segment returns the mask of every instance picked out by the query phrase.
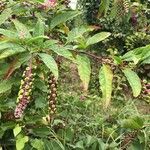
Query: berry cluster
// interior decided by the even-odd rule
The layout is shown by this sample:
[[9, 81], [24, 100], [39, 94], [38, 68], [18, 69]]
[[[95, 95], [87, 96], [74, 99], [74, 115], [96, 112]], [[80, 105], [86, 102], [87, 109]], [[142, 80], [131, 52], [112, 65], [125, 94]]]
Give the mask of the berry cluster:
[[4, 7], [8, 4], [3, 0], [1, 1], [0, 2], [0, 12], [1, 12], [6, 8]]
[[147, 80], [143, 80], [142, 82], [143, 88], [142, 95], [144, 98], [148, 98], [149, 100], [150, 96], [150, 84]]
[[123, 4], [125, 13], [128, 13], [129, 11], [130, 5], [129, 4], [129, 0], [123, 0]]
[[27, 106], [30, 101], [31, 97], [31, 95], [33, 84], [35, 74], [32, 73], [32, 67], [27, 67], [23, 74], [23, 79], [21, 81], [20, 90], [18, 94], [18, 98], [17, 101], [18, 103], [15, 110], [14, 114], [15, 118], [22, 118], [20, 117], [24, 114], [23, 113]]
[[53, 74], [51, 73], [49, 73], [48, 78], [48, 96], [49, 108], [49, 112], [50, 116], [49, 116], [51, 120], [52, 116], [56, 113], [56, 107], [57, 93], [57, 81]]

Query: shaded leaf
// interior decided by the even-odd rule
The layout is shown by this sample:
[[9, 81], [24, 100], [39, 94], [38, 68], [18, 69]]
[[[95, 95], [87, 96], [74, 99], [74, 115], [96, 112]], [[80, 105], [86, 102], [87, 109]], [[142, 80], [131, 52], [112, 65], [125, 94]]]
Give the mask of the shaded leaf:
[[102, 96], [104, 105], [104, 108], [107, 108], [109, 105], [111, 100], [112, 88], [113, 74], [111, 70], [110, 66], [104, 64], [100, 70], [99, 75], [100, 88], [102, 92]]
[[12, 80], [4, 80], [0, 82], [0, 94], [4, 93], [8, 91], [12, 88], [12, 84], [14, 84], [10, 81]]
[[123, 71], [132, 89], [133, 95], [135, 97], [139, 96], [141, 92], [142, 87], [140, 78], [138, 76], [135, 72], [130, 69], [126, 68], [128, 69], [124, 69]]

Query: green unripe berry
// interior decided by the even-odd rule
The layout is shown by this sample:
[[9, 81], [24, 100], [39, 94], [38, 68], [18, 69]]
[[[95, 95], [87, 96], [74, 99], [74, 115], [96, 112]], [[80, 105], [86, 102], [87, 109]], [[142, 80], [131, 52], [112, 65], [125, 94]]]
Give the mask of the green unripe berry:
[[53, 105], [50, 107], [54, 108], [57, 106]]
[[24, 83], [24, 80], [21, 80], [21, 85], [25, 84]]
[[55, 84], [52, 84], [51, 87], [54, 88], [55, 86]]
[[29, 96], [30, 94], [30, 92], [25, 92], [25, 96]]
[[27, 67], [26, 70], [28, 71], [32, 68], [29, 67]]
[[26, 77], [25, 80], [26, 81], [30, 80], [30, 78], [28, 77]]
[[52, 97], [56, 97], [56, 94], [52, 94]]

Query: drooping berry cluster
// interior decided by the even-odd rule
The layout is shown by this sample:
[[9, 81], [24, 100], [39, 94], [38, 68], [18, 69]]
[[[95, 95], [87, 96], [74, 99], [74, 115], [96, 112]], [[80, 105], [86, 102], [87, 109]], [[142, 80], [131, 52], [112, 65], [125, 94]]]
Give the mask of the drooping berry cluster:
[[143, 80], [142, 83], [143, 87], [142, 94], [142, 98], [143, 96], [146, 100], [146, 97], [149, 101], [147, 102], [150, 102], [150, 82], [146, 81], [148, 80]]
[[22, 118], [20, 117], [24, 114], [23, 113], [27, 106], [30, 101], [31, 97], [31, 95], [33, 84], [35, 74], [32, 73], [32, 67], [27, 67], [23, 74], [23, 79], [21, 81], [20, 90], [18, 94], [18, 98], [17, 101], [18, 103], [15, 110], [14, 114], [15, 118]]
[[126, 13], [130, 12], [129, 11], [129, 6], [130, 8], [129, 1], [130, 0], [123, 0], [123, 4], [125, 12]]
[[56, 108], [57, 94], [57, 81], [55, 77], [52, 73], [49, 73], [48, 78], [48, 95], [49, 109], [50, 121], [52, 117], [56, 112]]

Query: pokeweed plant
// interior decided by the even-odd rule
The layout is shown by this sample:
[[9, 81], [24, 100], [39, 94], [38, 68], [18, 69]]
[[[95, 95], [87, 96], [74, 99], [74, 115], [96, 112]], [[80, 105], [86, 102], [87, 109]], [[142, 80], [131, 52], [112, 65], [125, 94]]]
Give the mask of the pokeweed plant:
[[[64, 23], [82, 13], [78, 11], [69, 11], [60, 4], [54, 1], [38, 2], [30, 2], [29, 0], [28, 10], [26, 13], [31, 13], [29, 14], [23, 14], [22, 9], [20, 12], [23, 15], [17, 16], [16, 11], [16, 5], [20, 6], [24, 5], [28, 2], [24, 3], [16, 2], [15, 1], [6, 5], [6, 9], [2, 12], [1, 17], [1, 26], [0, 30], [1, 38], [1, 43], [0, 48], [1, 52], [0, 59], [4, 59], [16, 56], [16, 54], [27, 54], [21, 57], [25, 57], [19, 65], [27, 61], [32, 57], [33, 62], [36, 67], [40, 64], [37, 60], [42, 60], [43, 62], [52, 73], [57, 81], [58, 77], [58, 67], [56, 62], [54, 58], [54, 52], [58, 55], [62, 56], [72, 61], [77, 64], [78, 71], [81, 79], [83, 83], [84, 90], [87, 91], [91, 73], [91, 68], [90, 59], [86, 55], [90, 56], [90, 54], [85, 52], [88, 48], [88, 47], [101, 41], [109, 37], [112, 34], [108, 32], [103, 32], [97, 33], [92, 36], [84, 36], [85, 34], [90, 32], [94, 30], [94, 27], [88, 27], [83, 26], [78, 28], [78, 27], [73, 29], [68, 32], [65, 32], [67, 27], [68, 31], [69, 27]], [[108, 59], [100, 58], [101, 60], [102, 67], [100, 68], [99, 75], [100, 88], [102, 92], [102, 96], [104, 101], [104, 107], [106, 108], [109, 106], [113, 89], [113, 70], [111, 69], [111, 65], [117, 66], [118, 65], [127, 79], [133, 91], [133, 96], [136, 97], [140, 95], [142, 87], [140, 79], [137, 74], [130, 69], [134, 69], [134, 67], [124, 66], [124, 59], [133, 52], [131, 50], [128, 55], [128, 52], [123, 58], [115, 56]], [[57, 40], [55, 40], [48, 36], [55, 31], [53, 30], [64, 32], [64, 34], [67, 34], [66, 39], [67, 39], [64, 44]], [[25, 17], [30, 17], [31, 14], [32, 19], [34, 19], [27, 23], [23, 23]], [[149, 55], [143, 52], [146, 56], [141, 54], [143, 60], [149, 58]], [[145, 47], [146, 51], [148, 51], [148, 46]], [[40, 13], [39, 9], [44, 11]], [[138, 51], [139, 51], [143, 48], [139, 48]], [[117, 65], [112, 60], [116, 61]], [[74, 47], [70, 44], [73, 43]], [[59, 9], [62, 11], [60, 13]], [[139, 60], [134, 60], [134, 62]], [[29, 6], [32, 6], [31, 9]], [[37, 22], [35, 25], [35, 21]], [[15, 71], [15, 67], [13, 71]], [[28, 82], [24, 84], [28, 84]], [[52, 14], [49, 13], [52, 12]], [[17, 63], [17, 61], [14, 62]]]
[[[7, 93], [9, 97], [9, 91], [13, 91], [10, 95], [14, 93], [20, 93], [16, 97], [18, 105], [14, 105], [13, 109], [16, 107], [14, 115], [18, 124], [9, 123], [7, 129], [11, 129], [14, 128], [13, 133], [16, 139], [16, 145], [17, 149], [23, 149], [25, 145], [29, 140], [28, 137], [24, 133], [23, 128], [18, 119], [24, 119], [24, 117], [29, 117], [24, 115], [24, 112], [30, 100], [32, 104], [31, 90], [33, 93], [38, 91], [33, 88], [39, 84], [32, 86], [34, 78], [39, 81], [34, 81], [35, 82], [40, 82], [38, 79], [48, 81], [48, 89], [44, 89], [48, 94], [47, 100], [49, 101], [49, 114], [48, 121], [54, 120], [54, 115], [56, 112], [56, 104], [57, 92], [56, 94], [57, 81], [59, 78], [59, 72], [58, 65], [56, 61], [56, 56], [61, 56], [71, 61], [77, 65], [79, 76], [83, 83], [83, 88], [85, 92], [87, 92], [91, 73], [91, 62], [90, 58], [98, 59], [100, 63], [99, 76], [100, 87], [102, 94], [104, 108], [108, 108], [112, 97], [113, 87], [113, 77], [114, 75], [112, 67], [114, 66], [120, 69], [122, 73], [128, 80], [133, 92], [133, 97], [139, 97], [142, 88], [140, 79], [137, 74], [133, 71], [134, 67], [140, 62], [149, 61], [149, 53], [147, 53], [149, 46], [136, 50], [131, 51], [122, 57], [113, 55], [105, 58], [92, 54], [87, 51], [89, 47], [102, 41], [109, 37], [111, 33], [102, 31], [104, 32], [97, 33], [91, 36], [91, 32], [95, 30], [95, 27], [83, 26], [71, 29], [70, 22], [73, 18], [81, 14], [81, 12], [77, 10], [72, 11], [65, 6], [62, 1], [44, 1], [40, 0], [30, 1], [13, 1], [9, 2], [6, 0], [0, 18], [0, 63], [2, 67], [2, 71], [0, 75], [1, 80], [0, 91], [2, 98], [3, 99]], [[13, 86], [15, 82], [14, 77], [16, 78], [19, 73], [23, 71], [23, 80], [21, 80], [20, 90], [14, 91]], [[130, 61], [134, 61], [134, 66], [130, 66], [123, 63], [128, 61], [125, 57], [129, 57], [129, 61]], [[56, 135], [51, 132], [50, 128], [46, 128], [45, 136], [48, 136], [50, 132], [57, 139]], [[55, 32], [62, 36], [63, 40], [61, 42], [60, 37], [55, 39]], [[37, 67], [37, 76], [34, 77], [34, 73], [32, 73], [34, 67]], [[2, 129], [1, 136], [3, 136], [6, 129], [4, 124]], [[32, 142], [33, 147], [37, 145], [33, 142], [41, 142], [39, 140]], [[47, 77], [45, 74], [49, 72], [52, 73]], [[34, 129], [33, 129], [27, 134], [34, 133]], [[142, 123], [138, 127], [138, 129], [143, 127]], [[58, 143], [59, 147], [63, 147], [59, 141]], [[5, 62], [6, 64], [7, 70], [5, 70]], [[47, 121], [41, 123], [48, 124]], [[139, 59], [139, 50], [141, 54]], [[33, 109], [31, 113], [35, 114]], [[137, 59], [134, 58], [137, 54]], [[41, 136], [37, 130], [39, 136]], [[44, 112], [46, 115], [47, 111]]]

